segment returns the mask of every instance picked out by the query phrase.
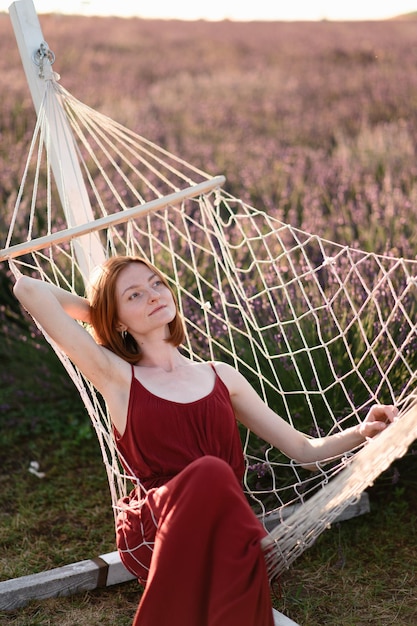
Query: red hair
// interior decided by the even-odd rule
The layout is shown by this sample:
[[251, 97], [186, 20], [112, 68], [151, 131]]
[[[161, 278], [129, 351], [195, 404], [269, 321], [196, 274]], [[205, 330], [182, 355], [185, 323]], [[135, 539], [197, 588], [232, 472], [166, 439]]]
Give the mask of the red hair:
[[169, 324], [170, 336], [166, 341], [177, 347], [183, 342], [185, 337], [184, 326], [180, 315], [176, 296], [166, 279], [159, 270], [145, 259], [133, 256], [117, 256], [107, 260], [94, 273], [88, 289], [88, 297], [91, 309], [91, 322], [95, 339], [99, 344], [104, 346], [128, 362], [134, 364], [139, 362], [141, 358], [141, 352], [134, 338], [128, 332], [125, 337], [117, 330], [118, 318], [116, 291], [116, 282], [121, 271], [132, 263], [142, 263], [158, 276], [163, 283], [170, 291], [173, 297], [176, 309], [176, 314], [173, 320]]

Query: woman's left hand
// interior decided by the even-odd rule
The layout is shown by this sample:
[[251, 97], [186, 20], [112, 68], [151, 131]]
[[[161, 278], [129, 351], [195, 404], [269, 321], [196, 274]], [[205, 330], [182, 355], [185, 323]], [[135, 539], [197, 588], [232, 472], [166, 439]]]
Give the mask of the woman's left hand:
[[373, 437], [385, 429], [394, 421], [398, 414], [398, 409], [392, 405], [382, 405], [378, 404], [373, 406], [369, 411], [365, 419], [359, 427], [359, 431], [362, 437], [367, 438]]

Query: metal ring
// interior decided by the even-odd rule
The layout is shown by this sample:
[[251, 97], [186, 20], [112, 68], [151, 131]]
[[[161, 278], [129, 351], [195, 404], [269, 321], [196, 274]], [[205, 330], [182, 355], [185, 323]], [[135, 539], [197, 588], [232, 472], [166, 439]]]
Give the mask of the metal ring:
[[49, 48], [47, 42], [42, 42], [38, 50], [33, 53], [32, 58], [35, 64], [40, 68], [43, 64], [44, 59], [47, 59], [51, 66], [55, 60], [55, 55]]

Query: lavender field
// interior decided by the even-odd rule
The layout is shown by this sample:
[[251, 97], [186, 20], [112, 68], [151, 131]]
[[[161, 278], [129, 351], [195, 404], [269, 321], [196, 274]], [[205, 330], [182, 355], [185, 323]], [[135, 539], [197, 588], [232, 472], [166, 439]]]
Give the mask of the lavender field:
[[[416, 224], [417, 186], [416, 150], [417, 92], [415, 21], [393, 21], [369, 23], [196, 23], [47, 16], [42, 16], [41, 23], [45, 38], [56, 55], [55, 70], [60, 73], [62, 84], [81, 100], [211, 174], [225, 173], [229, 192], [294, 225], [342, 244], [415, 259], [417, 252]], [[1, 41], [0, 177], [2, 208], [0, 220], [1, 236], [13, 205], [34, 122], [34, 114], [8, 15], [0, 15]]]

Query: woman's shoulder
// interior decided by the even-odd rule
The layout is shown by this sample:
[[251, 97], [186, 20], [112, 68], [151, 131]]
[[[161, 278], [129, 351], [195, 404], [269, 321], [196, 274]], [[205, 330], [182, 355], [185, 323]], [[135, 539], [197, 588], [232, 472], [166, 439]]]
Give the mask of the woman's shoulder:
[[246, 383], [246, 380], [240, 372], [236, 368], [229, 364], [221, 361], [211, 361], [211, 365], [217, 374], [228, 388], [230, 393], [236, 392], [241, 385]]

